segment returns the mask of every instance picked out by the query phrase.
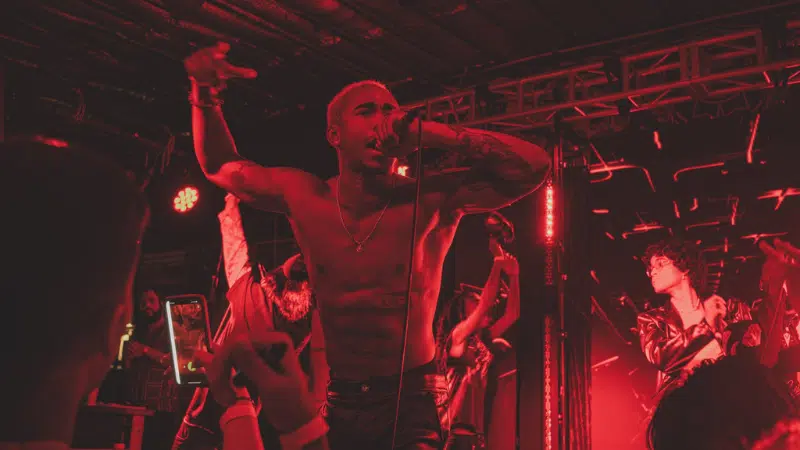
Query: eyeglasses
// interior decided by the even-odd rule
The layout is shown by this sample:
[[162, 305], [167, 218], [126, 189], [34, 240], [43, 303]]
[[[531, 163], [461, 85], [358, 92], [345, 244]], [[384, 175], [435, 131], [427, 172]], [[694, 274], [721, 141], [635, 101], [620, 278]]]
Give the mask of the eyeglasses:
[[652, 277], [655, 273], [655, 272], [659, 271], [665, 267], [673, 264], [672, 260], [666, 259], [657, 260], [655, 264], [650, 266], [646, 271], [647, 277]]

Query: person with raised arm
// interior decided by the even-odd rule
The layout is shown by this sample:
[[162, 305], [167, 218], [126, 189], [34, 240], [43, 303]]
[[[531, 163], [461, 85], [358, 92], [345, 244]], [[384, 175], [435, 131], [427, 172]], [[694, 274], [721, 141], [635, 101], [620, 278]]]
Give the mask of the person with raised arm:
[[[302, 376], [310, 378], [309, 385], [316, 400], [313, 410], [319, 410], [325, 399], [328, 372], [324, 356], [324, 344], [317, 311], [314, 307], [313, 292], [309, 286], [307, 273], [301, 254], [292, 256], [274, 270], [267, 271], [261, 264], [255, 264], [245, 236], [238, 198], [229, 193], [225, 199], [225, 208], [218, 214], [222, 243], [222, 253], [229, 290], [227, 294], [229, 305], [215, 340], [215, 345], [223, 345], [232, 335], [243, 336], [256, 336], [260, 333], [272, 330], [285, 333], [290, 337], [298, 355], [310, 354], [307, 363], [302, 365]], [[219, 428], [219, 420], [224, 410], [206, 388], [197, 388], [172, 446], [173, 450], [211, 450], [219, 448], [223, 443], [223, 436]], [[261, 436], [267, 448], [279, 445], [276, 427], [263, 415], [259, 415], [263, 420], [260, 427]]]
[[[215, 353], [197, 352], [195, 356], [199, 365], [203, 368], [208, 378], [210, 390], [216, 402], [222, 406], [223, 413], [218, 419], [222, 437], [222, 450], [270, 450], [280, 448], [286, 450], [328, 450], [327, 435], [328, 427], [323, 418], [315, 414], [312, 406], [314, 402], [313, 396], [309, 391], [302, 368], [299, 363], [291, 336], [282, 332], [262, 330], [244, 334], [234, 333], [223, 343], [215, 347]], [[255, 405], [258, 400], [262, 406], [262, 412], [273, 426], [281, 433], [280, 442], [266, 445], [262, 440]], [[246, 376], [259, 394], [258, 398], [252, 398], [247, 389], [235, 386], [232, 377], [234, 368]], [[267, 364], [258, 353], [276, 345], [284, 346], [286, 350], [280, 360]]]
[[505, 334], [519, 317], [519, 265], [516, 258], [507, 250], [514, 239], [514, 228], [510, 221], [497, 212], [493, 212], [486, 218], [486, 225], [489, 232], [489, 251], [493, 258], [493, 264], [486, 282], [480, 292], [470, 292], [468, 286], [462, 285], [462, 291], [441, 311], [437, 327], [441, 358], [447, 362], [446, 369], [449, 391], [448, 413], [447, 417], [451, 430], [445, 449], [452, 450], [463, 448], [481, 447], [488, 433], [486, 419], [491, 414], [494, 390], [490, 381], [492, 368], [497, 368], [495, 356], [506, 355], [511, 346]]
[[[233, 66], [225, 59], [229, 46], [221, 44], [198, 51], [184, 61], [190, 79], [194, 146], [201, 168], [209, 180], [257, 208], [287, 215], [306, 263], [319, 308], [331, 377], [325, 414], [330, 426], [329, 441], [332, 448], [391, 448], [424, 449], [441, 447], [443, 432], [439, 415], [445, 384], [435, 362], [436, 345], [433, 334], [433, 320], [439, 293], [444, 259], [462, 216], [506, 207], [537, 189], [548, 174], [551, 159], [541, 147], [509, 135], [414, 119], [405, 113], [389, 90], [377, 81], [362, 81], [344, 87], [328, 105], [326, 138], [339, 157], [339, 175], [326, 181], [295, 167], [263, 167], [241, 156], [223, 116], [221, 94], [227, 79], [239, 77], [254, 78], [254, 71]], [[418, 199], [412, 183], [394, 173], [397, 161], [413, 152], [419, 140], [425, 145], [457, 153], [470, 170], [422, 181]], [[294, 151], [290, 148], [273, 148], [275, 152]]]

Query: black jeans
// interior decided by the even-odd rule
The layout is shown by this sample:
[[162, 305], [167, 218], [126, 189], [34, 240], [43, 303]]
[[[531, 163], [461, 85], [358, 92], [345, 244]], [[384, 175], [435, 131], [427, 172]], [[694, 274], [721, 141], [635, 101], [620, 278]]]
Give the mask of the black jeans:
[[395, 419], [399, 375], [372, 378], [363, 381], [341, 380], [332, 375], [329, 383], [325, 414], [329, 427], [328, 440], [331, 450], [349, 450], [361, 448], [373, 450], [423, 450], [443, 448], [446, 434], [442, 420], [447, 393], [445, 378], [439, 374], [435, 363], [430, 363], [404, 372], [399, 414], [397, 418], [397, 433], [394, 449], [392, 447], [392, 436]]

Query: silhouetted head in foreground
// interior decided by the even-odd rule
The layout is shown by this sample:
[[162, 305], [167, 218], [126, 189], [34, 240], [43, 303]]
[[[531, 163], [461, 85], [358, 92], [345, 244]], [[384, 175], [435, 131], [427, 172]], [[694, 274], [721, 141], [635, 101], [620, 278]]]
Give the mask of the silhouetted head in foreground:
[[745, 450], [780, 421], [796, 413], [786, 386], [772, 375], [768, 369], [742, 357], [726, 357], [713, 364], [702, 366], [686, 379], [685, 383], [662, 399], [656, 410], [648, 429], [648, 449], [657, 450]]
[[12, 360], [5, 362], [15, 370], [4, 371], [0, 394], [12, 414], [3, 425], [0, 441], [22, 442], [36, 440], [49, 440], [69, 443], [76, 410], [84, 395], [98, 386], [108, 371], [133, 310], [132, 285], [148, 210], [143, 194], [121, 167], [99, 155], [67, 146], [58, 147], [39, 142], [24, 141], [0, 144], [0, 203], [3, 219], [2, 253], [6, 263], [0, 274], [0, 294], [4, 307], [0, 327], [0, 335]]

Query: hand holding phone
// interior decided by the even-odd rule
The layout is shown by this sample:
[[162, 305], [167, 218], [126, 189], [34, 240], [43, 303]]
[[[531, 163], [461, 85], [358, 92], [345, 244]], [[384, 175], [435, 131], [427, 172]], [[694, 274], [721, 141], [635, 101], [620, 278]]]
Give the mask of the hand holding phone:
[[[288, 348], [287, 344], [283, 342], [279, 342], [255, 349], [255, 353], [273, 370], [279, 373], [285, 373], [285, 371], [281, 364], [282, 359], [285, 355]], [[243, 387], [247, 385], [255, 387], [255, 383], [248, 379], [246, 375], [234, 366], [235, 374], [233, 378], [233, 384], [237, 387]]]
[[237, 396], [237, 389], [232, 376], [234, 368], [249, 380], [254, 386], [262, 403], [262, 410], [279, 432], [285, 433], [295, 429], [315, 417], [317, 412], [290, 338], [285, 333], [264, 331], [251, 335], [230, 335], [221, 347], [216, 349], [206, 370], [212, 395], [219, 404], [226, 407], [234, 403]]
[[170, 341], [170, 347], [173, 371], [177, 385], [207, 386], [207, 378], [198, 363], [198, 352], [209, 352], [210, 334], [206, 300], [201, 294], [168, 297], [165, 304], [165, 312]]

